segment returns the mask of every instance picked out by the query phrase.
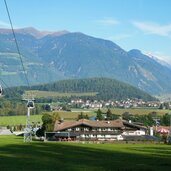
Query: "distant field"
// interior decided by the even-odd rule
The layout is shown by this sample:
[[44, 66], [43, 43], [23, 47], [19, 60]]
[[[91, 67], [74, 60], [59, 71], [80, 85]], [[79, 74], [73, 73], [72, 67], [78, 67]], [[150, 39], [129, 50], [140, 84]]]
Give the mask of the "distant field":
[[[120, 115], [124, 113], [124, 112], [128, 112], [134, 115], [137, 115], [135, 114], [140, 115], [146, 115], [152, 112], [156, 112], [158, 116], [159, 115], [165, 115], [163, 114], [171, 112], [171, 110], [165, 110], [153, 109], [141, 108], [137, 108], [133, 109], [135, 108], [125, 109], [113, 108], [115, 109], [111, 109], [112, 113]], [[106, 111], [105, 109], [104, 111]]]
[[35, 95], [36, 98], [49, 97], [64, 97], [79, 96], [77, 97], [86, 96], [94, 96], [98, 93], [96, 92], [92, 92], [78, 93], [64, 93], [49, 91], [43, 91], [33, 90], [31, 91], [26, 91], [26, 95], [27, 93], [29, 94], [30, 92]]
[[[0, 116], [0, 124], [1, 126], [14, 125], [25, 124], [26, 122], [26, 116]], [[77, 118], [79, 116], [77, 115], [81, 113], [79, 112], [68, 112], [60, 111], [58, 112], [60, 116], [60, 117], [64, 119], [65, 120], [73, 120]], [[31, 122], [41, 122], [41, 119], [42, 115], [31, 115]], [[93, 113], [89, 112], [84, 112], [89, 116], [93, 116]]]
[[[142, 109], [144, 108], [138, 109], [120, 109], [116, 108], [111, 110], [113, 114], [121, 115], [125, 112], [128, 112], [134, 115], [137, 114], [139, 115], [148, 114], [151, 112], [157, 112], [158, 115], [165, 115], [163, 114], [171, 112], [168, 110], [148, 109]], [[89, 117], [94, 116], [96, 115], [95, 111], [98, 109], [95, 110], [73, 109], [72, 112], [60, 111], [58, 111], [59, 114], [61, 118], [64, 118], [66, 120], [75, 120], [81, 112], [88, 115]], [[0, 125], [10, 125], [25, 124], [26, 122], [26, 116], [0, 116]], [[42, 115], [31, 115], [31, 122], [41, 122], [41, 119]], [[105, 112], [108, 110], [106, 109], [102, 109], [103, 112]]]
[[[26, 124], [26, 116], [0, 116], [0, 125], [2, 126], [13, 125]], [[41, 119], [42, 115], [32, 115], [31, 118], [31, 122], [41, 122]]]
[[62, 171], [170, 171], [171, 167], [171, 146], [162, 144], [97, 144], [87, 144], [64, 142], [54, 143], [36, 142], [28, 143], [24, 143], [22, 137], [10, 136], [0, 136], [0, 170], [5, 171], [57, 171], [55, 170]]

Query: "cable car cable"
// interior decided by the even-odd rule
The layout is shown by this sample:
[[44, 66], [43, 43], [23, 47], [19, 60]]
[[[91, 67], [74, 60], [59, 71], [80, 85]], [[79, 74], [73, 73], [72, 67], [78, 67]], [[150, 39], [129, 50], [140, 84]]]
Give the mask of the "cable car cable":
[[12, 32], [14, 39], [16, 45], [17, 51], [18, 52], [21, 63], [24, 73], [25, 77], [28, 87], [30, 87], [29, 81], [27, 76], [26, 72], [22, 58], [22, 57], [19, 47], [16, 36], [16, 34], [15, 34], [12, 22], [10, 15], [10, 14], [6, 0], [4, 0], [5, 5], [6, 9], [10, 24]]
[[[1, 77], [0, 80], [3, 84], [4, 84], [7, 89], [4, 89], [7, 91], [8, 88], [10, 91], [9, 91], [12, 96], [18, 96], [18, 95], [13, 89], [12, 91], [12, 87], [11, 89]], [[1, 85], [1, 86], [3, 90], [2, 83]]]

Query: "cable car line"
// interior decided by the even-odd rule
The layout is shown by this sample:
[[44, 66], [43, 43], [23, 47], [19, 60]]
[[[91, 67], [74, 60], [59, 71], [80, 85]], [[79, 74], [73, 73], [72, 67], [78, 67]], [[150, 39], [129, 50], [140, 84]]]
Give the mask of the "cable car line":
[[[5, 86], [5, 87], [10, 90], [11, 91], [9, 91], [11, 95], [15, 97], [19, 95], [13, 90], [12, 91], [12, 87], [11, 89], [1, 77], [0, 80]], [[2, 84], [0, 84], [0, 93], [2, 96], [3, 89]], [[8, 91], [6, 89], [4, 90]]]
[[[28, 142], [32, 141], [32, 131], [30, 117], [30, 110], [34, 108], [34, 100], [31, 92], [31, 98], [29, 97], [22, 100], [28, 101], [27, 102], [27, 112], [26, 127], [24, 131], [24, 142]], [[15, 34], [12, 22], [9, 11], [8, 6], [6, 0], [4, 0], [5, 5], [9, 20], [12, 32], [16, 46], [17, 50], [21, 63], [24, 73], [24, 75], [28, 86], [31, 90], [31, 86], [30, 86], [28, 78], [26, 72], [22, 58], [22, 57], [19, 47], [16, 36], [16, 34]]]
[[24, 73], [25, 77], [28, 87], [30, 87], [29, 81], [27, 76], [26, 72], [22, 58], [22, 57], [19, 47], [16, 36], [16, 34], [15, 34], [12, 22], [10, 15], [10, 14], [6, 0], [4, 0], [5, 5], [6, 9], [10, 24], [12, 32], [16, 46], [17, 50], [21, 63]]

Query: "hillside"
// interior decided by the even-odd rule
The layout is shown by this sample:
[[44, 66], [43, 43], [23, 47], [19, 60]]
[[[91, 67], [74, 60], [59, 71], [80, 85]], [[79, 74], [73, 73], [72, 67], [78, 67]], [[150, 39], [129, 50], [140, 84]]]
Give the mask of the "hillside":
[[[27, 71], [28, 77], [31, 85], [46, 83], [59, 80], [67, 79], [71, 79], [101, 77], [107, 77], [126, 82], [151, 94], [158, 94], [171, 92], [171, 68], [166, 65], [162, 65], [161, 63], [147, 55], [142, 54], [139, 50], [132, 50], [127, 52], [116, 44], [110, 41], [92, 37], [81, 33], [70, 33], [66, 31], [58, 32], [42, 32], [32, 28], [16, 29], [16, 35], [23, 59], [24, 65]], [[26, 85], [26, 80], [24, 79], [21, 65], [16, 49], [11, 32], [7, 29], [0, 29], [0, 77], [10, 86]]]
[[102, 100], [108, 100], [112, 99], [119, 100], [123, 100], [129, 98], [136, 98], [151, 101], [156, 99], [148, 94], [134, 87], [129, 85], [122, 82], [107, 78], [92, 78], [88, 79], [81, 79], [65, 80], [43, 85], [35, 86], [31, 87], [31, 89], [35, 90], [48, 91], [59, 92], [68, 93], [75, 92], [79, 93], [88, 92], [96, 92], [95, 96], [90, 97], [92, 98]]

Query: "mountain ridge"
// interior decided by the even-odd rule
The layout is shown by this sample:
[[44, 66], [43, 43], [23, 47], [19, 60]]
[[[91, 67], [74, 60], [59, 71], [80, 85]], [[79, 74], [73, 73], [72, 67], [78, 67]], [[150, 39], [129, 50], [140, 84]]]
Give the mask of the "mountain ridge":
[[[77, 32], [73, 33], [67, 32], [60, 35], [48, 34], [40, 38], [37, 38], [30, 34], [25, 32], [21, 34], [16, 32], [17, 39], [26, 69], [27, 69], [28, 77], [32, 85], [35, 84], [51, 82], [62, 79], [73, 78], [107, 77], [123, 81], [139, 88], [151, 94], [157, 94], [171, 92], [171, 70], [169, 67], [162, 65], [158, 62], [140, 51], [134, 49], [127, 52], [112, 41], [92, 37], [82, 33]], [[16, 48], [13, 40], [12, 33], [6, 34], [0, 32], [0, 62], [1, 68], [0, 72], [3, 79], [13, 86], [26, 84], [24, 80], [17, 54]]]
[[[57, 31], [44, 31], [46, 30], [42, 31], [38, 30], [33, 27], [27, 27], [23, 28], [18, 28], [14, 29], [15, 34], [16, 33], [23, 34], [29, 34], [38, 39], [42, 38], [49, 35], [58, 36], [69, 33], [69, 32], [65, 30], [59, 31], [55, 32]], [[12, 30], [11, 29], [1, 28], [0, 29], [0, 34], [8, 34], [12, 33]]]

